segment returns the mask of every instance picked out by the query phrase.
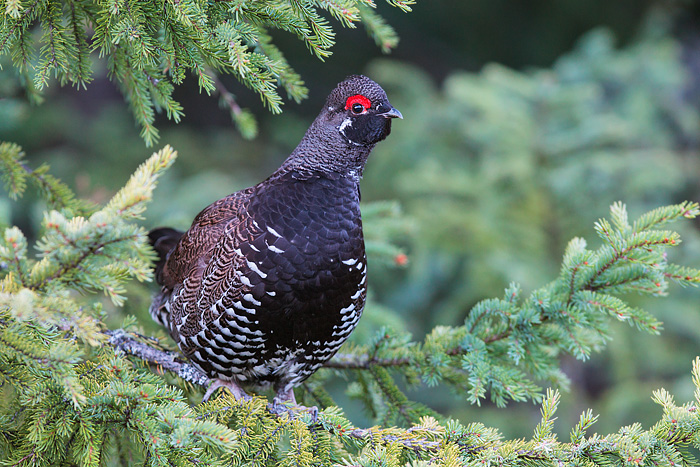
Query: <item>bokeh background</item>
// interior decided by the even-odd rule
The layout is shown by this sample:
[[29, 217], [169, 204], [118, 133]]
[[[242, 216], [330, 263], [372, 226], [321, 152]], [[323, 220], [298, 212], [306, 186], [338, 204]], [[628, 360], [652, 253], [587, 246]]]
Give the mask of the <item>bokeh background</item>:
[[[160, 184], [143, 226], [171, 225], [184, 229], [203, 206], [229, 193], [255, 183], [270, 174], [292, 150], [320, 108], [329, 90], [349, 73], [365, 73], [381, 83], [405, 120], [396, 122], [391, 137], [375, 149], [364, 174], [363, 202], [387, 201], [366, 221], [372, 301], [353, 339], [362, 340], [384, 324], [409, 332], [419, 340], [435, 325], [459, 325], [477, 300], [500, 296], [511, 280], [521, 284], [525, 294], [555, 279], [566, 243], [574, 236], [586, 237], [592, 247], [598, 245], [592, 227], [614, 201], [625, 201], [633, 217], [657, 206], [700, 198], [700, 9], [695, 1], [588, 0], [471, 1], [421, 0], [408, 15], [380, 4], [380, 10], [399, 33], [402, 42], [390, 56], [383, 56], [362, 30], [338, 29], [334, 55], [321, 63], [290, 35], [278, 33], [275, 40], [310, 88], [309, 99], [299, 105], [288, 102], [282, 115], [272, 116], [263, 109], [257, 97], [231, 79], [223, 79], [242, 105], [252, 109], [260, 121], [260, 135], [250, 142], [240, 137], [215, 98], [199, 94], [195, 80], [190, 79], [176, 92], [187, 116], [178, 126], [160, 116], [160, 145], [171, 144], [179, 151], [179, 159]], [[9, 66], [0, 73], [0, 139], [22, 144], [32, 167], [45, 162], [81, 196], [98, 203], [106, 201], [150, 153], [116, 87], [107, 79], [104, 64], [96, 62], [96, 77], [86, 90], [52, 85], [42, 106], [29, 106]], [[700, 290], [671, 287], [667, 298], [624, 297], [664, 321], [661, 336], [644, 335], [624, 323], [615, 323], [611, 343], [585, 363], [565, 357], [561, 365], [572, 381], [564, 393], [556, 428], [565, 435], [589, 406], [602, 417], [592, 430], [606, 434], [636, 421], [648, 428], [662, 413], [651, 401], [652, 390], [665, 386], [681, 401], [692, 399], [691, 360], [700, 353]], [[500, 429], [508, 437], [529, 436], [539, 419], [539, 407], [528, 402], [497, 409], [486, 401], [479, 408], [440, 388], [410, 388], [409, 396], [463, 422], [480, 421]], [[0, 219], [31, 234], [37, 227], [44, 206], [30, 195], [16, 203], [0, 197]], [[134, 284], [126, 308], [110, 312], [115, 327], [126, 314], [136, 314], [148, 334], [160, 332], [147, 315], [151, 286]], [[679, 263], [700, 268], [700, 223], [678, 225], [685, 243], [670, 254]], [[345, 380], [331, 377], [328, 382], [353, 421], [362, 424], [365, 416], [343, 394]], [[407, 265], [397, 251], [382, 243], [388, 239], [407, 253]]]

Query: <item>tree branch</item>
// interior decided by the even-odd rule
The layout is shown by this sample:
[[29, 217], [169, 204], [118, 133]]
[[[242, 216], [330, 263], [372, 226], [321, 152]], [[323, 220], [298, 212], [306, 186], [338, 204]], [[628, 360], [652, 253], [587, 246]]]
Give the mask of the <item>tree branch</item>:
[[209, 70], [206, 71], [210, 71], [210, 75], [217, 91], [231, 112], [236, 115], [240, 115], [243, 111], [236, 101], [234, 96], [225, 86], [216, 73]]
[[323, 367], [327, 368], [342, 369], [358, 369], [367, 370], [372, 366], [389, 367], [401, 367], [411, 365], [411, 360], [407, 358], [384, 359], [365, 356], [359, 356], [351, 354], [336, 354], [332, 359], [324, 364]]
[[127, 332], [122, 329], [103, 331], [109, 338], [108, 343], [125, 354], [134, 356], [139, 358], [150, 364], [177, 374], [181, 378], [189, 383], [203, 387], [209, 386], [209, 378], [202, 372], [192, 365], [183, 361], [181, 355], [174, 352], [165, 351], [157, 349], [130, 336]]
[[[174, 373], [185, 380], [198, 386], [207, 387], [210, 379], [202, 372], [191, 364], [185, 362], [182, 354], [157, 349], [148, 344], [138, 340], [122, 329], [103, 331], [109, 338], [109, 344], [125, 353], [139, 358], [150, 364]], [[401, 367], [410, 365], [411, 361], [407, 358], [386, 359], [376, 358], [370, 358], [366, 356], [358, 356], [351, 354], [337, 354], [334, 358], [324, 364], [325, 368], [342, 369], [356, 369], [363, 370], [368, 369], [372, 366], [389, 367]], [[455, 349], [449, 354], [454, 355], [459, 354], [459, 349]]]
[[[441, 445], [441, 441], [432, 441], [422, 438], [412, 438], [401, 436], [388, 434], [384, 434], [381, 438], [384, 443], [400, 443], [405, 447], [417, 453], [433, 451], [440, 449]], [[375, 428], [364, 429], [356, 428], [351, 431], [344, 434], [344, 436], [370, 442], [382, 431]], [[415, 431], [420, 430], [425, 430], [425, 427], [415, 426], [405, 430], [405, 434], [411, 434]], [[440, 432], [435, 434], [439, 436]]]

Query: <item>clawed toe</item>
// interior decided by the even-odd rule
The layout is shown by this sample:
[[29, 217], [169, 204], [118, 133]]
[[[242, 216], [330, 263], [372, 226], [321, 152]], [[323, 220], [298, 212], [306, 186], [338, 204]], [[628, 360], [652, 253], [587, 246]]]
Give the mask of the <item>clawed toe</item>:
[[319, 412], [318, 407], [314, 406], [310, 406], [312, 407], [306, 407], [306, 408], [309, 412], [311, 416], [312, 422], [315, 424], [318, 420], [318, 414]]
[[217, 389], [222, 388], [227, 388], [235, 399], [240, 400], [250, 400], [251, 398], [240, 386], [233, 381], [217, 379], [211, 384], [203, 397], [202, 402], [207, 402]]
[[292, 393], [292, 398], [283, 398], [279, 397], [279, 393], [273, 400], [271, 410], [274, 413], [279, 414], [283, 412], [287, 412], [291, 414], [299, 412], [308, 412], [311, 417], [312, 423], [316, 423], [318, 418], [318, 408], [315, 406], [307, 407], [297, 403]]

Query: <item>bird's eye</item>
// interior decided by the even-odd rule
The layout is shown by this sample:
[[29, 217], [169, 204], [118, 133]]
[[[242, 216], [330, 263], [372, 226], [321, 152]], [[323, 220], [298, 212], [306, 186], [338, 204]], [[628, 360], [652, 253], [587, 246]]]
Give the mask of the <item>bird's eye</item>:
[[360, 94], [359, 94], [348, 97], [346, 101], [345, 110], [350, 110], [353, 114], [357, 115], [365, 113], [371, 106], [371, 101], [366, 97]]

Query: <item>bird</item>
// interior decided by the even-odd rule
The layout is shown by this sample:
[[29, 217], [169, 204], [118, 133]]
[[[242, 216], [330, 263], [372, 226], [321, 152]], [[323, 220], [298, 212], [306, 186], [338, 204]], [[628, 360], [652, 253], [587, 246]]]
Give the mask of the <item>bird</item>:
[[364, 309], [367, 292], [367, 264], [362, 227], [359, 187], [366, 161], [374, 146], [390, 134], [392, 121], [404, 116], [391, 105], [382, 86], [364, 75], [351, 75], [334, 87], [321, 110], [296, 147], [276, 171], [260, 183], [224, 197], [199, 212], [186, 232], [164, 226], [149, 232], [149, 241], [158, 255], [154, 273], [160, 288], [149, 309], [153, 318], [165, 327], [183, 354], [212, 380], [202, 400], [208, 400], [217, 389], [225, 386], [237, 400], [250, 398], [245, 389], [274, 389], [273, 404], [297, 404], [293, 391], [335, 354], [356, 327]]

